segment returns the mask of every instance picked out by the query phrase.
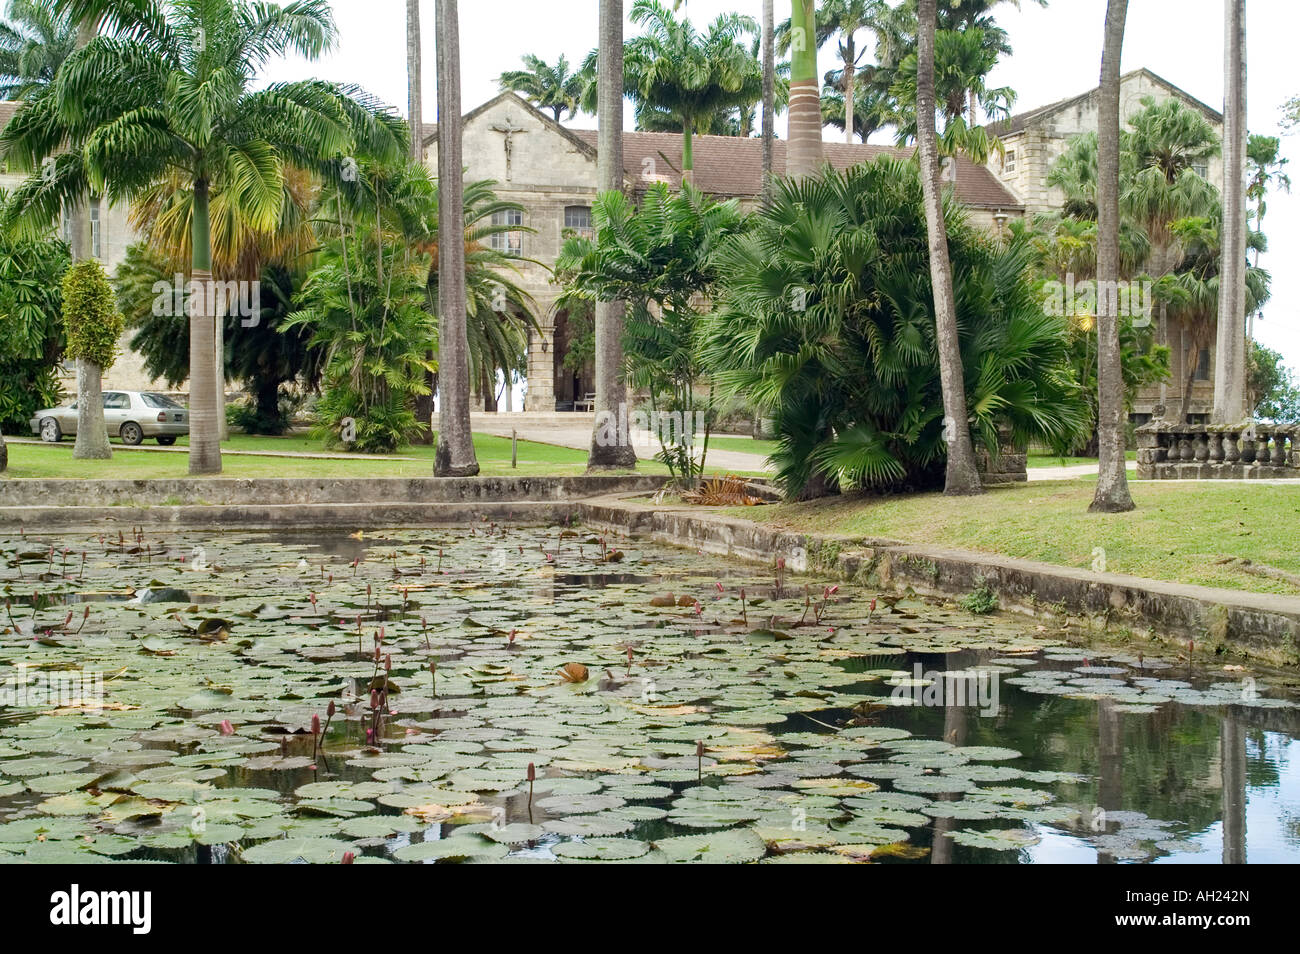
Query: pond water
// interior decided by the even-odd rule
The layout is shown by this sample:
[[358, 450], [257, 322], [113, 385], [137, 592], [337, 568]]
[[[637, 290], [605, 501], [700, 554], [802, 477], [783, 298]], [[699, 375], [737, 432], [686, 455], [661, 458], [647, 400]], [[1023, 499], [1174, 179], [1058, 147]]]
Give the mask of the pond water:
[[917, 863], [1300, 862], [1300, 708], [1279, 677], [1225, 664], [1192, 665], [1154, 642], [1148, 651], [1084, 648], [1068, 634], [1016, 618], [990, 617], [630, 539], [604, 539], [583, 528], [505, 528], [485, 523], [470, 528], [332, 535], [118, 533], [0, 537], [7, 610], [0, 622], [0, 861], [21, 863], [144, 860], [183, 862], [387, 861]]

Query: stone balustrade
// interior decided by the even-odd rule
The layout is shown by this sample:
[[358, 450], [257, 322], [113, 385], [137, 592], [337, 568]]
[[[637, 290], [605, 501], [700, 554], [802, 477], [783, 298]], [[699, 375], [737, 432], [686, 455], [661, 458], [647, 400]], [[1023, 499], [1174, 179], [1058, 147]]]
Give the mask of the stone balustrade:
[[1300, 426], [1245, 422], [1234, 425], [1192, 425], [1154, 421], [1137, 428], [1137, 479], [1233, 479], [1300, 478]]

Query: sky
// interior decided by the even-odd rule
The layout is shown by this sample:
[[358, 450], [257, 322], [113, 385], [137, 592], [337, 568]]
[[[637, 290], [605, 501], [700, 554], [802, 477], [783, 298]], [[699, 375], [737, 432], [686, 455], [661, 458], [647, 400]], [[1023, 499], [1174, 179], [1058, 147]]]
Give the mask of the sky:
[[[552, 63], [561, 53], [577, 64], [597, 43], [597, 0], [464, 0], [459, 4], [463, 107], [470, 110], [498, 93], [496, 78], [503, 70], [518, 68], [522, 55], [532, 53]], [[999, 23], [1008, 31], [1013, 51], [989, 77], [992, 86], [1010, 86], [1018, 92], [1017, 110], [1029, 109], [1084, 92], [1098, 83], [1106, 1], [1102, 0], [1051, 0], [1046, 10], [1029, 0], [1019, 10], [1009, 2], [996, 13]], [[1125, 72], [1145, 66], [1210, 106], [1223, 109], [1223, 0], [1131, 0], [1122, 65]], [[333, 0], [340, 38], [335, 50], [313, 64], [294, 60], [271, 65], [269, 80], [314, 76], [358, 84], [406, 113], [405, 0]], [[1255, 329], [1258, 340], [1283, 354], [1288, 364], [1300, 372], [1300, 132], [1283, 139], [1283, 154], [1291, 159], [1296, 192], [1270, 196], [1264, 227], [1271, 247], [1260, 263], [1273, 274], [1272, 297]], [[1295, 0], [1252, 0], [1248, 5], [1248, 120], [1251, 133], [1278, 135], [1282, 103], [1300, 92], [1294, 37], [1300, 28], [1300, 3]], [[435, 120], [434, 0], [422, 0], [425, 120]], [[761, 0], [686, 0], [685, 13], [700, 26], [725, 11], [761, 16]], [[566, 123], [577, 128], [595, 128], [594, 117], [581, 116]], [[789, 17], [790, 0], [776, 0], [777, 21]], [[834, 54], [828, 45], [818, 63], [823, 71]], [[776, 133], [785, 135], [784, 117], [779, 117]], [[828, 128], [826, 139], [838, 139], [840, 133]], [[630, 129], [631, 108], [624, 115]]]

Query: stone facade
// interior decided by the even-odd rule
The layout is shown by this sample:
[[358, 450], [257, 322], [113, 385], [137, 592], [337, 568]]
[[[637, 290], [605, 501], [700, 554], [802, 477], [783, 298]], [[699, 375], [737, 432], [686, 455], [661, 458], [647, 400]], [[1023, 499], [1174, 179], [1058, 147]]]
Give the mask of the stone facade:
[[[1006, 149], [1002, 156], [991, 156], [986, 166], [1016, 197], [1028, 216], [1060, 211], [1064, 203], [1063, 191], [1046, 183], [1051, 166], [1065, 151], [1072, 137], [1098, 129], [1098, 97], [1095, 89], [1081, 95], [1017, 115], [989, 128], [1000, 137]], [[1166, 384], [1143, 389], [1134, 397], [1134, 422], [1142, 423], [1161, 413], [1162, 406], [1170, 415], [1178, 412], [1189, 375], [1196, 370], [1188, 402], [1189, 420], [1200, 421], [1213, 410], [1214, 348], [1213, 336], [1205, 353], [1190, 354], [1191, 341], [1180, 321], [1170, 319], [1156, 334], [1171, 350], [1171, 377]], [[1149, 70], [1141, 69], [1125, 74], [1121, 80], [1121, 116], [1124, 120], [1141, 110], [1145, 96], [1160, 102], [1175, 98], [1200, 111], [1222, 137], [1223, 115]], [[1222, 187], [1224, 171], [1222, 158], [1216, 155], [1197, 171], [1210, 182]]]

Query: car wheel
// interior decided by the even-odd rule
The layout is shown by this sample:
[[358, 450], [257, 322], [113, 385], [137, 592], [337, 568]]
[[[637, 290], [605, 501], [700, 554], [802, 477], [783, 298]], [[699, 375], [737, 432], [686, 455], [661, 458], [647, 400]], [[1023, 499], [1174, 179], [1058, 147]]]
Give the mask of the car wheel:
[[50, 418], [44, 418], [40, 424], [40, 436], [43, 441], [52, 443], [61, 441], [63, 435], [57, 420]]
[[170, 435], [168, 436], [160, 436], [156, 438], [157, 442], [160, 446], [171, 446], [175, 444], [177, 439], [175, 435]]
[[120, 427], [120, 436], [124, 444], [131, 445], [138, 445], [142, 443], [144, 437], [143, 432], [139, 425], [133, 422], [127, 422]]

